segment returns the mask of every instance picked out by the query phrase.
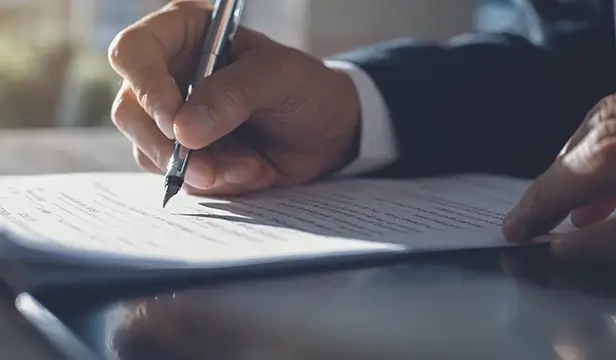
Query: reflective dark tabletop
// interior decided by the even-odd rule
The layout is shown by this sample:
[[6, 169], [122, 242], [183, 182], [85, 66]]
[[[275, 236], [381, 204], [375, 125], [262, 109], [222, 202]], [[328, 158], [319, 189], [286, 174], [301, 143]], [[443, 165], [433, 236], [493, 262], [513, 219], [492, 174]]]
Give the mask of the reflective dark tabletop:
[[587, 360], [616, 359], [616, 270], [552, 262], [545, 248], [539, 246], [518, 249], [457, 252], [415, 256], [402, 263], [359, 269], [351, 269], [265, 278], [254, 278], [215, 284], [200, 283], [181, 290], [151, 290], [152, 296], [124, 296], [125, 300], [104, 302], [97, 305], [81, 300], [50, 296], [41, 302], [103, 359], [114, 359], [114, 352], [123, 360], [288, 359], [292, 360], [335, 359], [490, 359]]

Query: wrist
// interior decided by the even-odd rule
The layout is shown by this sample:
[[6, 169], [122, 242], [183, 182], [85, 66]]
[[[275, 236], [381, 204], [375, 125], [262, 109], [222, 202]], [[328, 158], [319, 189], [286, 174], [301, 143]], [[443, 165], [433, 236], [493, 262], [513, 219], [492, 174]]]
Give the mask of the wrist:
[[351, 62], [331, 60], [324, 62], [329, 68], [343, 73], [352, 83], [357, 106], [359, 106], [357, 119], [358, 122], [354, 152], [349, 152], [350, 156], [346, 158], [351, 160], [336, 175], [349, 176], [372, 173], [381, 169], [394, 162], [398, 156], [398, 146], [393, 125], [386, 102], [370, 75], [361, 68]]

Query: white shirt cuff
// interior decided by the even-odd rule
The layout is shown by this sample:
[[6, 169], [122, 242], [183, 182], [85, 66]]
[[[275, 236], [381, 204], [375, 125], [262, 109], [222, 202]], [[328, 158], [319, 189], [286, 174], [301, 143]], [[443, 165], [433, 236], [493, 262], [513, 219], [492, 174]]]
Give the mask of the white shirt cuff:
[[352, 80], [358, 93], [361, 107], [361, 127], [359, 153], [358, 158], [334, 175], [339, 176], [355, 176], [378, 170], [390, 164], [397, 159], [398, 155], [396, 140], [393, 127], [387, 107], [381, 94], [371, 78], [357, 66], [349, 62], [326, 60], [324, 64], [330, 68], [345, 72]]

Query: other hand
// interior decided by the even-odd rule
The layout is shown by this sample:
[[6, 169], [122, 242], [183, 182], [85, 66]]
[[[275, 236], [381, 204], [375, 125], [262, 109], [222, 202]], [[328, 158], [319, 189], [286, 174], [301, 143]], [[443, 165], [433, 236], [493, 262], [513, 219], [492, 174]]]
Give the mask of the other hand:
[[547, 171], [537, 178], [524, 195], [517, 206], [509, 213], [504, 222], [503, 231], [507, 239], [516, 242], [526, 242], [553, 229], [570, 215], [572, 223], [580, 229], [569, 233], [555, 235], [551, 244], [552, 254], [559, 258], [573, 260], [611, 262], [616, 261], [616, 218], [609, 217], [616, 207], [616, 95], [611, 95], [599, 102], [589, 113], [585, 120], [565, 146], [556, 160]]
[[233, 195], [277, 185], [284, 186], [305, 183], [343, 166], [353, 158], [359, 125], [360, 107], [355, 88], [348, 76], [327, 67], [321, 61], [299, 51], [279, 44], [258, 33], [241, 27], [231, 48], [228, 65], [202, 81], [186, 105], [183, 91], [192, 79], [196, 59], [193, 55], [212, 9], [203, 1], [176, 1], [139, 21], [121, 32], [110, 46], [109, 59], [113, 68], [124, 80], [113, 107], [112, 118], [115, 125], [134, 145], [134, 155], [139, 165], [148, 171], [159, 173], [165, 172], [176, 139], [186, 147], [195, 150], [186, 177], [187, 189], [194, 193], [217, 195]]

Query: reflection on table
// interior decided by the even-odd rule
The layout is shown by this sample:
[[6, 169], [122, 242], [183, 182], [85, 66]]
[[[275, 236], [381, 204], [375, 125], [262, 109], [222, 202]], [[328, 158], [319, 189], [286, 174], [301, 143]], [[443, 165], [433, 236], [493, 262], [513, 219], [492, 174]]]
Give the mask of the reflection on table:
[[616, 324], [611, 316], [616, 314], [615, 284], [610, 270], [550, 263], [541, 248], [500, 251], [466, 252], [421, 256], [406, 263], [388, 267], [246, 281], [196, 288], [110, 304], [85, 314], [76, 315], [65, 309], [65, 316], [73, 328], [88, 343], [109, 358], [115, 350], [122, 360], [145, 359], [338, 359], [536, 359], [572, 360], [616, 358]]

